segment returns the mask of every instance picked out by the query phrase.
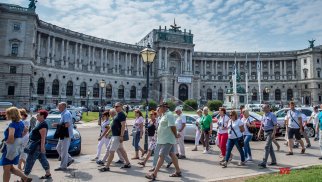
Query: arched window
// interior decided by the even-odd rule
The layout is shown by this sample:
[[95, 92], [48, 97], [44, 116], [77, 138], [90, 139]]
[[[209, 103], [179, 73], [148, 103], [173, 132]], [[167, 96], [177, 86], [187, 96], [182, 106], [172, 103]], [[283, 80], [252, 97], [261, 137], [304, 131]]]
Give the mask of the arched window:
[[82, 97], [86, 97], [87, 84], [84, 82], [82, 82], [80, 86], [80, 96]]
[[106, 98], [112, 98], [112, 85], [110, 84], [109, 83], [106, 87]]
[[59, 81], [56, 79], [55, 79], [52, 84], [52, 95], [54, 96], [58, 96], [59, 94]]
[[293, 93], [292, 89], [288, 89], [287, 92], [287, 100], [290, 101], [293, 99]]
[[132, 86], [130, 92], [130, 97], [131, 99], [135, 99], [136, 97], [136, 87], [134, 86]]
[[276, 101], [280, 101], [281, 99], [281, 93], [280, 89], [276, 89], [275, 92], [275, 99]]
[[120, 85], [118, 89], [118, 97], [119, 99], [123, 99], [124, 97], [124, 86], [122, 85]]
[[268, 101], [269, 99], [269, 92], [266, 92], [265, 88], [263, 91], [263, 99], [264, 101]]
[[44, 95], [45, 89], [45, 82], [44, 78], [39, 78], [37, 85], [37, 94], [42, 95]]
[[99, 96], [99, 90], [100, 88], [98, 83], [96, 83], [95, 85], [94, 83], [93, 90], [93, 97], [98, 98]]
[[147, 89], [145, 85], [142, 89], [142, 99], [146, 99], [147, 97]]
[[72, 81], [68, 81], [67, 83], [66, 92], [66, 96], [73, 96], [73, 82]]
[[252, 91], [252, 101], [257, 101], [257, 91], [258, 90], [254, 89]]
[[207, 89], [207, 100], [212, 100], [212, 89], [208, 88], [210, 89]]
[[218, 91], [218, 100], [219, 100], [223, 101], [224, 99], [223, 91], [224, 90], [220, 89]]

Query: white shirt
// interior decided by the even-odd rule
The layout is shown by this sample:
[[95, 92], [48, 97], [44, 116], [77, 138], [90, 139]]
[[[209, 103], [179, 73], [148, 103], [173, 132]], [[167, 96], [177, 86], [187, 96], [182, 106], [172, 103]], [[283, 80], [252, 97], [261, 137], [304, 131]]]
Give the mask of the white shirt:
[[219, 126], [218, 131], [218, 133], [222, 134], [224, 133], [228, 133], [228, 127], [227, 129], [228, 123], [228, 121], [231, 119], [226, 115], [225, 114], [222, 118], [221, 115], [218, 121], [218, 128]]
[[26, 120], [22, 120], [23, 123], [26, 129], [27, 127], [28, 131], [23, 137], [23, 140], [24, 142], [29, 140], [29, 133], [30, 121]]
[[[179, 114], [181, 115], [178, 115], [178, 117], [175, 122], [176, 127], [178, 132], [182, 129], [182, 124], [185, 123], [186, 123], [186, 118], [183, 114]], [[184, 130], [180, 131], [183, 132], [184, 132]]]
[[140, 126], [143, 122], [144, 124], [144, 118], [141, 116], [137, 118], [136, 117], [135, 122], [133, 127], [137, 130], [135, 131], [140, 131]]
[[249, 116], [248, 118], [242, 118], [243, 124], [244, 122], [244, 127], [245, 131], [242, 133], [245, 135], [253, 135], [253, 134], [249, 132], [248, 127], [246, 123], [252, 124], [250, 123], [252, 123], [254, 119], [253, 118]]
[[302, 116], [302, 115], [299, 111], [295, 110], [294, 111], [290, 110], [287, 113], [286, 118], [288, 121], [288, 127], [291, 128], [297, 129], [300, 128], [299, 118], [303, 117]]
[[101, 125], [101, 132], [104, 133], [109, 125], [110, 124], [110, 120], [108, 120], [104, 121]]
[[[228, 138], [231, 139], [235, 139], [241, 137], [242, 137], [242, 132], [241, 132], [239, 127], [244, 125], [244, 123], [239, 119], [237, 119], [237, 120], [233, 122], [230, 120], [229, 119], [228, 128]], [[232, 127], [234, 130], [234, 131], [231, 129]]]
[[312, 117], [311, 122], [313, 121], [313, 125], [315, 126], [316, 125], [318, 121], [318, 117], [317, 117], [319, 113], [318, 111], [317, 113], [313, 111], [311, 115], [311, 119]]

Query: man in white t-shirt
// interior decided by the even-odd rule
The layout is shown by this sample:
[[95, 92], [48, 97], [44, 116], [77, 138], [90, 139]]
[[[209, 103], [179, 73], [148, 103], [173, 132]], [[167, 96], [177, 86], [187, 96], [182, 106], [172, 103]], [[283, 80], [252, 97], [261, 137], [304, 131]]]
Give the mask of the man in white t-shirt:
[[186, 117], [183, 115], [182, 110], [181, 108], [177, 107], [175, 110], [175, 112], [177, 115], [178, 116], [175, 122], [177, 130], [177, 131], [180, 136], [181, 137], [177, 138], [176, 152], [177, 152], [179, 160], [180, 159], [184, 159], [186, 158], [185, 153], [184, 139], [184, 135], [186, 123]]
[[[313, 128], [315, 129], [318, 122], [318, 117], [317, 117], [319, 113], [319, 107], [317, 106], [315, 106], [311, 115], [308, 121], [308, 123], [313, 123]], [[318, 132], [314, 134], [316, 135], [315, 136], [314, 141], [318, 141], [319, 139], [319, 132]]]

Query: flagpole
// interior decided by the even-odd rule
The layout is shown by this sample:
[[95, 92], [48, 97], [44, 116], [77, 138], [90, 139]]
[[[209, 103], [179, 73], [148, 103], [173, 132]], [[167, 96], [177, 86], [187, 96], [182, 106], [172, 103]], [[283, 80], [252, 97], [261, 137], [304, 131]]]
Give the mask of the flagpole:
[[248, 64], [247, 53], [246, 55], [246, 66], [245, 64], [246, 71], [245, 69], [246, 73], [245, 75], [246, 79], [246, 103], [248, 107], [249, 102], [248, 95], [249, 97], [249, 93], [247, 92], [249, 92], [248, 87]]
[[258, 54], [257, 64], [257, 68], [258, 78], [257, 76], [258, 81], [259, 95], [259, 99], [261, 105], [262, 103], [262, 98], [261, 83], [261, 74], [260, 69], [261, 71], [260, 60], [260, 51]]
[[237, 75], [236, 60], [236, 52], [235, 50], [235, 55], [234, 66], [233, 81], [233, 95], [234, 101], [233, 105], [234, 103], [234, 108], [237, 109]]

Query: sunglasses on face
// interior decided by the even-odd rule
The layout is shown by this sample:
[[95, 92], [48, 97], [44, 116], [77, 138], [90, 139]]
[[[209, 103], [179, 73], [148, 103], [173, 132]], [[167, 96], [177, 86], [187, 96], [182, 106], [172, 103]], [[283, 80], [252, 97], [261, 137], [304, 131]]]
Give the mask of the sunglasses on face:
[[120, 107], [122, 106], [114, 106], [114, 108]]

